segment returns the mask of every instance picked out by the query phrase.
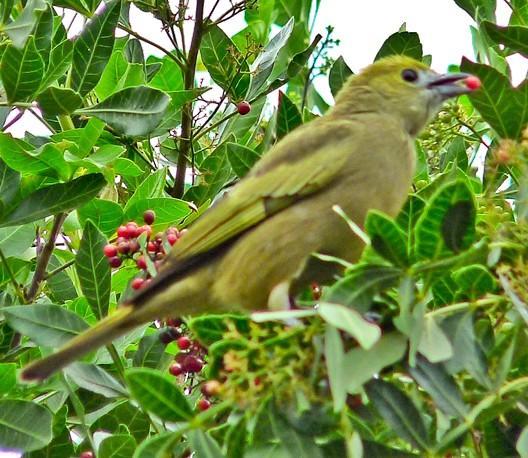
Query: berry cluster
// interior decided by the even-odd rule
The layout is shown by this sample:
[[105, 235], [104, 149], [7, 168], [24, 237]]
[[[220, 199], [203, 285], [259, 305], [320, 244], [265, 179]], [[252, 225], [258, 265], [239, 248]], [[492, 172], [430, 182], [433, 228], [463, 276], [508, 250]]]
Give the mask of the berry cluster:
[[[155, 212], [152, 210], [146, 210], [143, 215], [144, 225], [140, 226], [135, 222], [131, 221], [117, 229], [117, 237], [115, 241], [106, 245], [103, 250], [111, 267], [116, 268], [120, 267], [126, 259], [133, 259], [138, 268], [145, 272], [142, 276], [134, 278], [131, 283], [131, 287], [136, 290], [148, 285], [151, 279], [148, 269], [148, 262], [145, 255], [151, 260], [157, 271], [166, 254], [166, 249], [175, 244], [186, 230], [180, 231], [174, 227], [170, 227], [164, 232], [157, 233], [152, 236], [152, 225], [155, 220]], [[145, 234], [147, 243], [144, 256], [142, 253], [142, 248], [138, 239], [143, 234]]]
[[[169, 367], [169, 373], [176, 377], [184, 377], [183, 381], [190, 381], [189, 387], [192, 389], [197, 376], [201, 373], [205, 363], [206, 349], [198, 342], [190, 338], [183, 322], [181, 319], [172, 318], [167, 320], [167, 328], [160, 335], [161, 341], [166, 344], [175, 341], [179, 351], [175, 358], [175, 362]], [[211, 380], [202, 384], [201, 390], [204, 397], [199, 399], [197, 403], [197, 409], [201, 411], [207, 410], [211, 405], [210, 397], [217, 395], [219, 393], [220, 383], [215, 380]]]

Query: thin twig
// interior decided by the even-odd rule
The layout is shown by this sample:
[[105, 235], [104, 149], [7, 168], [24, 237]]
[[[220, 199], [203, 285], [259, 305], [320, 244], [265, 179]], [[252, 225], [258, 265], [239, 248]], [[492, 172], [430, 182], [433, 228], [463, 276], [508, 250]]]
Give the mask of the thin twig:
[[32, 282], [25, 296], [27, 302], [30, 303], [34, 301], [38, 292], [40, 285], [45, 277], [47, 267], [55, 246], [55, 242], [57, 237], [60, 232], [63, 223], [66, 217], [67, 213], [60, 213], [55, 215], [53, 225], [47, 240], [38, 258], [36, 267]]
[[56, 131], [41, 115], [32, 108], [29, 108], [28, 111], [39, 120], [42, 124], [46, 126], [46, 127], [51, 133], [55, 134], [57, 132]]
[[[192, 145], [193, 104], [191, 100], [182, 107], [181, 130], [181, 135], [179, 145], [179, 150], [177, 163], [176, 178], [171, 193], [173, 197], [179, 197], [183, 196], [188, 155]], [[187, 63], [184, 75], [184, 88], [187, 90], [192, 90], [194, 86], [195, 73], [198, 53], [203, 33], [204, 24], [203, 20], [204, 16], [204, 6], [205, 0], [197, 0], [195, 15], [195, 23], [193, 33], [187, 58]]]
[[0, 259], [5, 267], [6, 270], [10, 280], [15, 290], [16, 294], [20, 300], [23, 305], [25, 302], [25, 298], [22, 290], [21, 289], [19, 284], [17, 283], [16, 278], [7, 261], [7, 259], [4, 254], [2, 250], [0, 248]]
[[126, 26], [120, 23], [117, 27], [133, 36], [139, 40], [144, 42], [156, 48], [161, 51], [165, 54], [177, 64], [183, 71], [185, 68], [185, 63], [181, 60], [184, 56], [178, 55], [182, 53], [178, 48], [174, 48], [178, 56], [174, 55], [173, 53], [162, 46], [151, 40], [139, 34]]
[[18, 112], [8, 123], [3, 126], [1, 130], [4, 131], [5, 131], [21, 119], [24, 113], [24, 111], [19, 110]]
[[72, 260], [67, 262], [55, 269], [50, 272], [49, 272], [44, 276], [44, 280], [48, 280], [48, 279], [74, 265], [75, 264], [75, 260], [74, 259]]
[[216, 0], [216, 1], [211, 10], [208, 16], [207, 17], [207, 22], [211, 21], [212, 16], [213, 14], [220, 2], [220, 0]]

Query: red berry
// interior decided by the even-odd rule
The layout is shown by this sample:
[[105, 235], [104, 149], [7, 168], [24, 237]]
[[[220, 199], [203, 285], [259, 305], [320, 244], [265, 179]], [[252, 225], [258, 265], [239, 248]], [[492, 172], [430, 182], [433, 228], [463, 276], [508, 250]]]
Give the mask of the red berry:
[[94, 455], [92, 451], [83, 451], [79, 456], [79, 458], [94, 458]]
[[127, 231], [128, 238], [134, 238], [138, 236], [138, 234], [139, 236], [137, 223], [133, 222], [130, 222], [126, 225]]
[[138, 278], [134, 278], [131, 283], [131, 287], [135, 290], [137, 290], [141, 288], [144, 285], [145, 281], [143, 278], [139, 277]]
[[197, 406], [198, 410], [203, 411], [207, 410], [211, 407], [211, 403], [209, 400], [202, 398], [197, 402]]
[[479, 78], [473, 75], [469, 75], [464, 81], [467, 88], [474, 91], [475, 90], [479, 89], [481, 86], [481, 82]]
[[144, 256], [140, 256], [136, 261], [136, 263], [137, 267], [143, 270], [146, 270], [147, 268], [147, 264], [145, 259]]
[[117, 229], [117, 233], [118, 237], [127, 238], [128, 238], [128, 231], [127, 226], [123, 225], [122, 225]]
[[173, 363], [169, 368], [169, 370], [170, 374], [174, 376], [178, 376], [182, 374], [183, 373], [183, 369], [181, 365], [178, 363]]
[[167, 242], [172, 246], [178, 241], [178, 237], [176, 233], [172, 232], [171, 232], [167, 234]]
[[117, 247], [118, 252], [122, 254], [126, 254], [130, 252], [130, 244], [127, 242], [121, 242]]
[[187, 355], [182, 361], [181, 365], [184, 372], [189, 373], [197, 373], [201, 371], [203, 367], [203, 361], [192, 355]]
[[158, 245], [153, 242], [148, 242], [147, 247], [147, 251], [150, 252], [154, 252], [158, 251]]
[[243, 102], [238, 103], [237, 108], [239, 114], [241, 115], [245, 115], [249, 113], [251, 111], [251, 107], [250, 103], [246, 101], [241, 101]]
[[178, 339], [177, 344], [180, 350], [185, 350], [189, 349], [192, 343], [190, 339], [188, 337], [184, 336], [183, 336]]
[[168, 228], [167, 227], [166, 232], [167, 234], [171, 233], [175, 233], [177, 236], [179, 232], [177, 228], [172, 226]]
[[121, 266], [122, 262], [121, 258], [120, 258], [116, 256], [108, 259], [109, 263], [112, 268], [117, 268]]
[[179, 327], [184, 322], [179, 318], [168, 318], [166, 321], [167, 325], [173, 327]]
[[117, 247], [115, 245], [111, 244], [106, 244], [103, 250], [105, 256], [109, 258], [115, 257], [117, 255], [118, 251]]
[[148, 210], [144, 212], [143, 217], [145, 223], [149, 225], [154, 223], [155, 217], [155, 212], [152, 210]]

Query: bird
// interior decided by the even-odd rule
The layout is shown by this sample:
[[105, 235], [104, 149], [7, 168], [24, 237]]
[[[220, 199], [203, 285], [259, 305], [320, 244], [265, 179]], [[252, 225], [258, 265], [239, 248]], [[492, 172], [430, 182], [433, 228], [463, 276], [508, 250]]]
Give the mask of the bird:
[[380, 59], [349, 78], [336, 96], [335, 104], [323, 115], [293, 130], [276, 143], [228, 193], [196, 220], [167, 256], [158, 274], [148, 287], [142, 288], [96, 325], [71, 339], [58, 351], [25, 367], [22, 372], [22, 380], [42, 380], [84, 355], [141, 325], [163, 317], [255, 310], [288, 308], [296, 293], [313, 282], [323, 284], [335, 277], [336, 266], [312, 255], [316, 253], [341, 258], [349, 262], [357, 261], [364, 247], [364, 241], [352, 232], [343, 217], [335, 212], [336, 205], [361, 228], [369, 210], [376, 209], [394, 218], [401, 209], [411, 188], [415, 165], [415, 138], [447, 99], [477, 90], [476, 77], [465, 73], [439, 74], [420, 61], [400, 54]]

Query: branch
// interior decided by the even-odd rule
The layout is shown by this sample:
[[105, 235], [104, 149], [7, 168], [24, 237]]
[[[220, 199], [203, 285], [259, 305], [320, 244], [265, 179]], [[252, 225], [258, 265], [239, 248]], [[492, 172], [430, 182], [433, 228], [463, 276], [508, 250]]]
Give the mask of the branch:
[[39, 256], [31, 285], [26, 293], [25, 298], [28, 303], [33, 302], [38, 292], [40, 285], [45, 277], [47, 267], [53, 251], [55, 247], [55, 242], [57, 237], [60, 232], [63, 223], [67, 215], [66, 213], [60, 213], [55, 216], [52, 228], [49, 235], [48, 240], [44, 246], [42, 251]]
[[181, 51], [176, 47], [175, 50], [178, 56], [174, 55], [173, 53], [162, 46], [151, 40], [139, 34], [121, 23], [117, 26], [122, 30], [133, 36], [139, 40], [144, 42], [156, 48], [164, 53], [178, 65], [183, 71], [185, 68], [185, 64], [182, 59]]
[[5, 267], [6, 270], [10, 280], [15, 290], [15, 292], [22, 304], [26, 303], [25, 302], [25, 298], [19, 284], [17, 283], [16, 278], [11, 268], [8, 263], [6, 258], [2, 250], [0, 248], [0, 259]]
[[[176, 174], [174, 185], [171, 191], [171, 196], [180, 198], [183, 194], [187, 163], [187, 158], [192, 146], [193, 110], [193, 104], [191, 100], [185, 104], [182, 109], [181, 135], [179, 143], [179, 151]], [[184, 89], [191, 90], [194, 88], [194, 83], [197, 59], [199, 49], [203, 33], [204, 19], [204, 6], [205, 0], [197, 0], [195, 16], [195, 24], [187, 58], [187, 65], [184, 74]]]
[[24, 113], [23, 111], [19, 110], [17, 114], [7, 123], [3, 126], [1, 130], [4, 131], [5, 131], [21, 119]]

